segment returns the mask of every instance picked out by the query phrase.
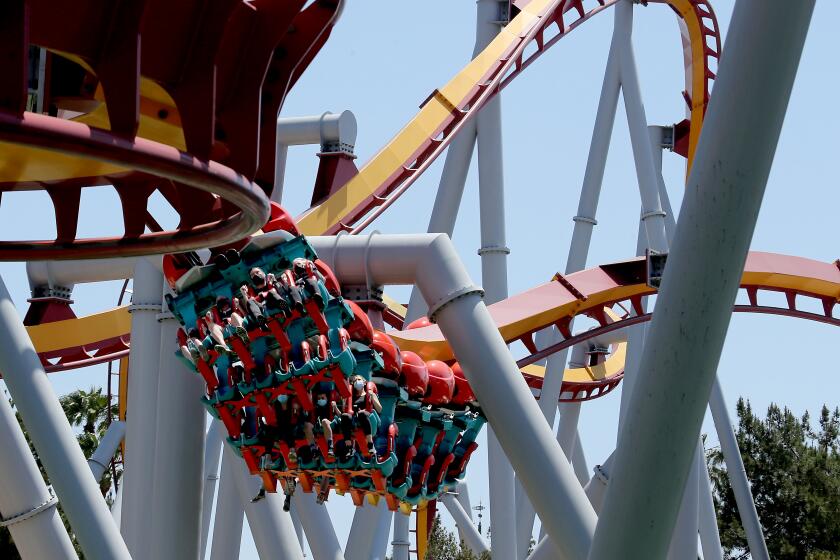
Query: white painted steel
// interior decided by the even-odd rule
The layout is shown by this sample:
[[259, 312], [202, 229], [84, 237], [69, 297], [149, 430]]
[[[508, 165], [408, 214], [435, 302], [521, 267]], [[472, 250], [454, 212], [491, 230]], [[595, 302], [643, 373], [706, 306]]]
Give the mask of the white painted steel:
[[[426, 301], [435, 302], [432, 314], [449, 342], [501, 443], [522, 481], [524, 487], [550, 534], [560, 542], [570, 558], [585, 558], [591, 542], [590, 538], [596, 521], [592, 509], [523, 378], [448, 238], [443, 235], [378, 235], [368, 238], [364, 236], [314, 237], [308, 239], [321, 257], [346, 282], [360, 282], [367, 278], [378, 284], [418, 284]], [[514, 426], [508, 420], [507, 413], [517, 409], [521, 422]], [[530, 430], [515, 429], [521, 425], [531, 426]]]
[[98, 482], [101, 480], [104, 473], [108, 468], [113, 457], [120, 445], [126, 433], [126, 424], [120, 421], [114, 420], [107, 429], [97, 448], [87, 461], [94, 478]]
[[589, 558], [599, 560], [618, 558], [659, 558], [665, 554], [680, 502], [680, 493], [691, 468], [700, 427], [712, 387], [741, 274], [759, 210], [815, 1], [791, 3], [780, 0], [737, 0], [715, 86], [683, 202], [679, 222], [641, 362], [644, 375], [639, 378], [622, 427], [615, 459], [617, 465], [598, 525]]
[[[564, 274], [568, 274], [584, 269], [586, 263], [594, 227], [597, 223], [596, 215], [617, 107], [620, 85], [618, 43], [613, 39], [608, 56], [581, 191], [577, 213], [573, 218], [574, 226]], [[568, 350], [564, 350], [549, 357], [546, 361], [546, 368], [539, 405], [548, 425], [553, 427], [557, 409], [566, 405], [557, 405], [561, 390]], [[517, 540], [520, 551], [519, 558], [525, 558], [531, 537], [535, 518], [533, 507], [524, 495], [517, 495]], [[539, 349], [560, 341], [560, 333], [553, 327], [537, 333], [536, 342]]]
[[231, 469], [240, 501], [243, 505], [248, 522], [259, 556], [261, 560], [302, 560], [303, 555], [289, 515], [282, 510], [282, 498], [275, 493], [266, 493], [262, 499], [252, 502], [262, 485], [260, 478], [250, 475], [244, 462], [235, 456], [229, 446], [225, 446], [223, 454], [231, 456], [233, 464]]
[[700, 453], [695, 457], [700, 471], [699, 492], [700, 496], [699, 511], [699, 530], [703, 560], [723, 560], [723, 552], [711, 490], [711, 484], [702, 443], [698, 442]]
[[487, 542], [472, 523], [470, 517], [453, 494], [445, 493], [439, 500], [446, 508], [455, 521], [461, 531], [463, 541], [477, 556], [485, 552], [490, 552], [490, 547]]
[[[32, 516], [25, 518], [23, 516], [54, 499], [49, 492], [6, 396], [0, 393], [0, 473], [0, 520], [9, 520], [8, 529], [21, 557], [25, 559], [77, 559], [76, 553], [54, 503]], [[10, 522], [19, 515], [21, 520], [17, 522]]]
[[307, 538], [314, 560], [344, 560], [344, 556], [327, 509], [324, 505], [316, 504], [315, 493], [306, 493], [298, 491], [294, 494], [292, 509], [297, 514]]
[[176, 331], [180, 326], [169, 312], [157, 316], [161, 322], [157, 418], [156, 430], [151, 533], [145, 537], [151, 540], [151, 557], [156, 560], [197, 558], [200, 550], [205, 438], [205, 420], [207, 416], [200, 399], [206, 392], [206, 386], [200, 377], [184, 365], [176, 355], [177, 349]]
[[278, 117], [276, 127], [275, 170], [274, 187], [271, 196], [272, 201], [280, 203], [282, 199], [284, 179], [288, 146], [293, 145], [319, 144], [338, 143], [351, 147], [355, 145], [357, 133], [357, 122], [354, 115], [351, 111], [346, 110], [337, 114], [326, 112], [321, 115], [296, 117]]
[[[244, 516], [244, 506], [237, 489], [236, 482], [236, 474], [240, 469], [241, 459], [226, 451], [223, 446], [221, 463], [222, 461], [218, 495], [216, 504], [210, 555], [210, 560], [231, 560], [239, 557]], [[213, 424], [221, 424], [218, 420]]]
[[224, 425], [219, 422], [211, 422], [205, 438], [204, 479], [202, 502], [200, 545], [200, 558], [205, 558], [208, 543], [212, 511], [219, 479], [222, 447], [226, 436]]
[[[0, 370], [33, 444], [55, 490], [85, 556], [90, 559], [126, 560], [130, 558], [127, 548], [115, 525], [97, 484], [91, 476], [89, 467], [38, 356], [25, 329], [4, 283], [0, 277], [0, 341]], [[22, 512], [10, 511], [6, 515], [14, 515]]]
[[742, 525], [744, 528], [751, 556], [757, 560], [769, 560], [769, 554], [766, 544], [762, 527], [756, 510], [749, 479], [747, 477], [730, 416], [726, 404], [721, 385], [716, 377], [712, 386], [709, 405], [725, 462], [727, 466], [727, 474], [732, 488]]
[[132, 343], [129, 354], [129, 372], [127, 388], [126, 426], [124, 468], [122, 479], [123, 499], [121, 518], [121, 530], [129, 550], [134, 558], [141, 559], [150, 557], [150, 541], [151, 527], [153, 516], [152, 503], [154, 488], [154, 465], [161, 333], [157, 316], [160, 312], [163, 276], [146, 258], [137, 260], [134, 272], [131, 312], [131, 337]]
[[410, 516], [395, 511], [394, 516], [393, 525], [394, 527], [392, 545], [392, 552], [393, 560], [409, 560], [410, 556]]

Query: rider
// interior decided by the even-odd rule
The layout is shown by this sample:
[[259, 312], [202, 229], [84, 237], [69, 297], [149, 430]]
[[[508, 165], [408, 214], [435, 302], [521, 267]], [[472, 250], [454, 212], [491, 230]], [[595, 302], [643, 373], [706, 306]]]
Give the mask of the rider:
[[348, 443], [348, 458], [353, 456], [354, 450], [352, 435], [354, 428], [360, 428], [365, 436], [369, 454], [376, 459], [376, 451], [373, 439], [370, 413], [375, 410], [378, 415], [383, 410], [377, 394], [368, 388], [366, 380], [361, 375], [357, 375], [352, 378], [352, 393], [351, 397], [352, 413], [348, 412], [341, 414], [340, 423], [341, 434]]
[[317, 423], [320, 427], [325, 437], [327, 444], [327, 456], [331, 458], [335, 457], [333, 446], [333, 435], [331, 426], [331, 422], [337, 414], [340, 415], [341, 411], [336, 402], [330, 398], [332, 391], [320, 382], [313, 391], [313, 396], [314, 408], [310, 416], [310, 420], [304, 424], [303, 429], [311, 451], [314, 457], [319, 455], [320, 452], [315, 442], [314, 431], [314, 424]]

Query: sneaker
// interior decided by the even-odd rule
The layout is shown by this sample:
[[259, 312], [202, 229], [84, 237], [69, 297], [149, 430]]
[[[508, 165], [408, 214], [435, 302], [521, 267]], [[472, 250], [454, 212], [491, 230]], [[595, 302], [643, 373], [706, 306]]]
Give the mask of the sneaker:
[[243, 326], [239, 326], [234, 328], [235, 335], [236, 335], [246, 344], [250, 344], [250, 339], [247, 331]]
[[373, 459], [377, 459], [377, 455], [375, 445], [371, 442], [368, 446], [368, 453]]
[[291, 500], [292, 496], [288, 494], [285, 497], [283, 505], [283, 511], [285, 512], [289, 512], [290, 510], [291, 504]]
[[298, 459], [297, 453], [294, 449], [290, 449], [288, 454], [288, 458], [290, 462], [295, 463], [297, 463]]
[[198, 352], [202, 360], [206, 362], [209, 362], [210, 358], [209, 352], [204, 346], [204, 344], [198, 344], [197, 347]]
[[260, 501], [265, 498], [266, 492], [264, 488], [261, 488], [258, 493], [255, 497], [251, 499], [251, 503], [255, 503]]
[[334, 459], [335, 457], [332, 440], [328, 441], [328, 445], [327, 456]]

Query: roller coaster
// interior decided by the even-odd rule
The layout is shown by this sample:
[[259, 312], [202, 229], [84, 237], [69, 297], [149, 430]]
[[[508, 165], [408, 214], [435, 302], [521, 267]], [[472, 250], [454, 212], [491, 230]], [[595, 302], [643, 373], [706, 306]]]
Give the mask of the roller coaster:
[[[22, 322], [4, 290], [0, 294], [0, 370], [55, 491], [48, 490], [5, 399], [0, 516], [24, 559], [78, 557], [55, 506], [60, 502], [85, 558], [237, 558], [244, 514], [261, 558], [303, 559], [304, 537], [315, 560], [385, 558], [393, 521], [392, 559], [424, 558], [435, 512], [442, 505], [453, 515], [465, 547], [498, 559], [697, 558], [723, 555], [697, 438], [705, 407], [722, 408], [714, 369], [731, 312], [773, 314], [840, 326], [833, 313], [840, 293], [840, 264], [748, 250], [754, 221], [726, 210], [747, 203], [724, 195], [735, 190], [759, 206], [814, 1], [794, 5], [738, 0], [731, 24], [742, 36], [724, 51], [715, 12], [707, 0], [651, 0], [672, 8], [681, 33], [685, 74], [685, 117], [671, 127], [648, 127], [641, 98], [631, 39], [634, 5], [630, 0], [478, 0], [475, 56], [461, 71], [426, 97], [415, 116], [360, 169], [354, 164], [355, 121], [351, 113], [291, 118], [282, 111], [284, 100], [342, 20], [343, 0], [150, 0], [100, 1], [10, 0], [0, 10], [5, 81], [0, 86], [0, 191], [45, 191], [54, 206], [55, 239], [0, 240], [0, 261], [26, 261], [32, 296]], [[503, 223], [499, 94], [550, 48], [593, 17], [612, 9], [615, 23], [567, 267], [528, 291], [507, 295], [505, 228], [482, 227], [482, 288], [473, 283], [450, 240], [474, 144], [480, 145], [481, 224]], [[45, 375], [117, 362], [119, 418], [91, 461], [109, 462], [122, 444], [125, 474], [110, 511], [74, 438]], [[623, 93], [642, 203], [638, 256], [585, 269], [619, 92]], [[365, 231], [446, 151], [446, 162], [428, 233], [393, 235]], [[576, 427], [582, 403], [606, 396], [623, 383], [619, 446], [592, 474], [585, 466]], [[311, 208], [294, 218], [282, 206], [286, 145], [321, 145]], [[84, 188], [111, 186], [121, 200], [123, 231], [99, 239], [78, 236]], [[473, 458], [487, 426], [492, 542], [471, 524], [468, 486]], [[71, 308], [74, 284], [123, 279], [123, 294], [115, 308], [80, 317]], [[686, 157], [686, 195], [677, 223], [659, 167], [663, 148]], [[753, 558], [768, 557], [746, 478], [732, 480]], [[341, 547], [326, 503], [335, 494], [357, 506], [347, 544]], [[155, 218], [157, 194], [177, 215], [177, 226], [167, 229]], [[414, 286], [410, 301], [403, 305], [384, 292], [393, 285]], [[655, 481], [664, 497], [645, 501], [641, 492]], [[533, 552], [527, 552], [538, 515], [543, 533]], [[786, 307], [766, 304], [766, 293], [783, 293]], [[778, 61], [757, 60], [774, 40]], [[754, 88], [767, 93], [760, 104], [749, 96]], [[670, 367], [679, 379], [655, 377]], [[752, 127], [756, 111], [768, 127]], [[725, 460], [737, 472], [738, 454]], [[678, 415], [674, 406], [694, 395]], [[517, 360], [508, 347], [524, 347]], [[749, 303], [735, 304], [739, 289]]]

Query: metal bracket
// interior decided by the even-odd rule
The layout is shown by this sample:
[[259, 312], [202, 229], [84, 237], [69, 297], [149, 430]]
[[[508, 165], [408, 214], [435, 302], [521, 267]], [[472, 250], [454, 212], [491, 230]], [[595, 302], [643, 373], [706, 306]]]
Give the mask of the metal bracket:
[[27, 511], [8, 518], [0, 518], [0, 527], [7, 527], [25, 521], [58, 504], [58, 499], [53, 495], [50, 489], [50, 498], [44, 502]]
[[128, 306], [128, 312], [131, 313], [138, 311], [152, 311], [160, 314], [162, 308], [160, 303], [133, 303]]
[[645, 280], [647, 286], [659, 289], [667, 260], [668, 253], [661, 253], [648, 249], [647, 249], [645, 254], [646, 260]]
[[571, 293], [574, 297], [580, 301], [585, 301], [589, 298], [583, 294], [567, 279], [561, 273], [557, 272], [551, 280], [556, 281], [559, 283]]
[[461, 288], [445, 296], [433, 304], [429, 308], [428, 317], [431, 323], [436, 323], [436, 315], [446, 306], [459, 299], [469, 295], [476, 294], [483, 298], [485, 293], [484, 290], [473, 285], [469, 285]]
[[482, 257], [485, 254], [510, 254], [510, 249], [505, 246], [500, 246], [492, 245], [490, 246], [485, 246], [478, 249], [477, 254]]

